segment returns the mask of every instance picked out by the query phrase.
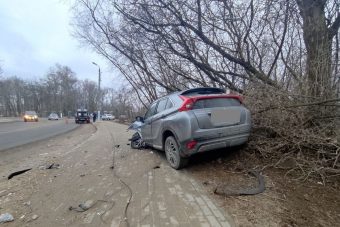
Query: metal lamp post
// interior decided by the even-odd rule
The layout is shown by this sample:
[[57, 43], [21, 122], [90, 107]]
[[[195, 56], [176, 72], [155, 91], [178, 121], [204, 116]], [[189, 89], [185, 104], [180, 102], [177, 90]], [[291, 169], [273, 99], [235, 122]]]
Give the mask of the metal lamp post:
[[101, 104], [101, 70], [98, 64], [94, 62], [91, 63], [95, 65], [98, 67], [98, 119], [99, 121], [101, 114], [100, 116]]

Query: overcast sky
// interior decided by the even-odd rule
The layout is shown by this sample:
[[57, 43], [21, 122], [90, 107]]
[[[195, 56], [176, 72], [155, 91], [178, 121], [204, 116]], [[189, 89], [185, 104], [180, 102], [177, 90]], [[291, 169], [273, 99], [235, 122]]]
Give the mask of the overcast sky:
[[91, 63], [93, 60], [101, 66], [103, 73], [103, 82], [102, 86], [115, 87], [113, 80], [117, 81], [117, 77], [110, 67], [106, 67], [105, 62], [102, 58], [88, 49], [80, 47], [76, 39], [71, 36], [72, 27], [70, 26], [71, 14], [69, 10], [70, 6], [67, 1], [55, 0], [1, 0], [0, 5], [0, 65], [4, 72], [4, 76], [15, 75], [24, 79], [30, 78], [35, 79], [43, 77], [50, 67], [58, 63], [69, 66], [77, 75], [78, 79], [90, 79], [94, 81], [98, 81], [98, 68]]

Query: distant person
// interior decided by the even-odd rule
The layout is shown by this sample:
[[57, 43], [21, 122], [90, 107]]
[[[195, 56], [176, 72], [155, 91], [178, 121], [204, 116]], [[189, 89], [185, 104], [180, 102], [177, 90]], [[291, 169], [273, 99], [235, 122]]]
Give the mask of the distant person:
[[94, 111], [93, 116], [93, 122], [95, 122], [97, 117], [97, 115]]

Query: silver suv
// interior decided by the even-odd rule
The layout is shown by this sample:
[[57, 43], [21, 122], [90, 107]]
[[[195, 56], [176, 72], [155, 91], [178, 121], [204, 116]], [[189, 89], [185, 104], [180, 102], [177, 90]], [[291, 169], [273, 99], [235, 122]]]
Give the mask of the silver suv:
[[170, 94], [157, 100], [150, 105], [148, 110], [142, 120], [144, 123], [141, 129], [142, 137], [146, 144], [160, 150], [165, 151], [167, 160], [174, 169], [180, 169], [186, 165], [189, 157], [194, 154], [227, 147], [240, 145], [246, 143], [250, 134], [251, 124], [251, 118], [249, 110], [242, 105], [242, 97], [235, 95], [227, 95], [223, 89], [217, 88], [196, 88]]

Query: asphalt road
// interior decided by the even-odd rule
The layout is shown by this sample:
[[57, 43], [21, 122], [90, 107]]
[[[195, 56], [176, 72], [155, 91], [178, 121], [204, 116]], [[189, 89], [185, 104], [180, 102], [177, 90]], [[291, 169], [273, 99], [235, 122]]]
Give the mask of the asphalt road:
[[69, 120], [67, 125], [64, 120], [53, 121], [49, 121], [41, 118], [39, 122], [26, 122], [26, 123], [22, 121], [18, 122], [12, 122], [0, 123], [0, 151], [15, 147], [21, 145], [52, 137], [56, 135], [64, 133], [77, 127], [78, 125], [73, 122], [75, 121]]

